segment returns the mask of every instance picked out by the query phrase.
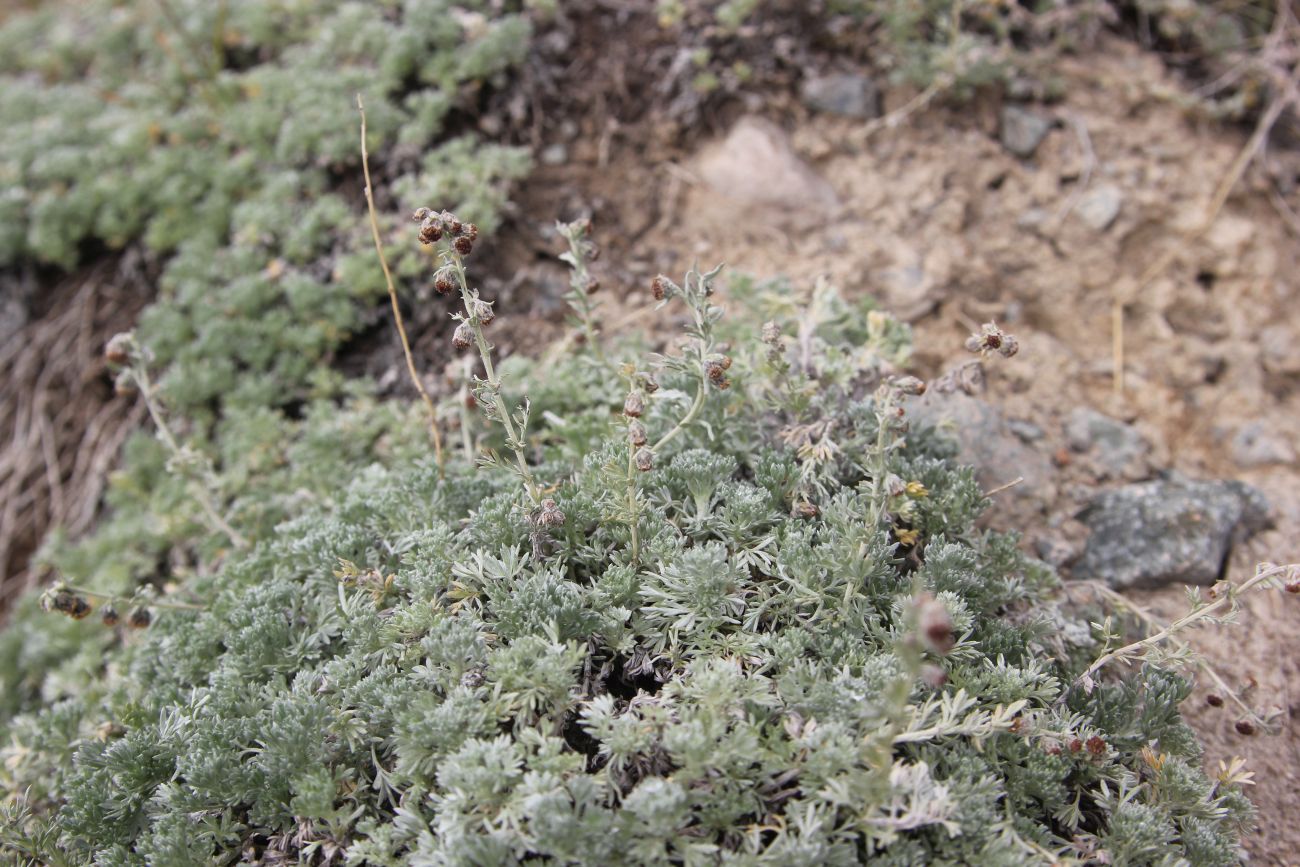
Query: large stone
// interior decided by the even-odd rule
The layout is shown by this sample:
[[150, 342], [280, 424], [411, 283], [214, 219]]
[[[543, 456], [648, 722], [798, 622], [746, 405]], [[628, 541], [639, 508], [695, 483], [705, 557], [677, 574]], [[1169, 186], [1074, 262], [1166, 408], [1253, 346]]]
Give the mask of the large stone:
[[1137, 479], [1147, 476], [1150, 446], [1138, 431], [1129, 425], [1086, 407], [1077, 407], [1070, 415], [1065, 426], [1066, 439], [1075, 451], [1092, 454], [1096, 462], [1098, 474], [1103, 477]]
[[870, 119], [880, 115], [881, 97], [879, 89], [869, 76], [858, 74], [847, 73], [812, 77], [804, 81], [801, 93], [804, 103], [812, 109], [859, 119]]
[[745, 117], [738, 121], [724, 140], [706, 148], [696, 162], [696, 171], [713, 191], [734, 202], [756, 205], [769, 205], [787, 209], [828, 210], [837, 206], [838, 199], [830, 185], [795, 153], [785, 132], [779, 127], [761, 118]]
[[1098, 495], [1078, 516], [1091, 531], [1082, 556], [1072, 570], [1075, 577], [1103, 581], [1117, 589], [1159, 586], [1174, 583], [1209, 585], [1222, 576], [1231, 548], [1269, 525], [1269, 506], [1261, 492], [1239, 481], [1195, 481], [1173, 474], [1166, 479], [1130, 485]]
[[1026, 159], [1032, 157], [1052, 126], [1051, 120], [1019, 106], [1007, 105], [1002, 110], [1000, 124], [1000, 139], [1006, 149], [1017, 156]]
[[1053, 467], [1047, 456], [1024, 440], [1013, 423], [1007, 420], [995, 405], [961, 392], [947, 394], [930, 394], [910, 402], [907, 408], [913, 426], [934, 426], [951, 432], [960, 447], [959, 461], [974, 467], [981, 486], [988, 491], [1020, 478], [1024, 480], [1000, 495], [1000, 505], [1017, 514], [1041, 512], [1054, 498], [1056, 493]]

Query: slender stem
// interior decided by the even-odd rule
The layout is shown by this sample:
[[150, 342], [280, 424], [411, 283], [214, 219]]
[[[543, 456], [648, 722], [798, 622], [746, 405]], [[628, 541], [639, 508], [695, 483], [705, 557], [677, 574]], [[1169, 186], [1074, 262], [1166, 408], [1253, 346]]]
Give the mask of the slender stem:
[[428, 413], [439, 478], [445, 478], [445, 468], [441, 435], [438, 427], [435, 407], [416, 370], [411, 349], [400, 308], [395, 284], [383, 248], [373, 195], [373, 191], [368, 163], [368, 154], [366, 142], [366, 118], [362, 98], [358, 93], [357, 102], [360, 115], [361, 137], [361, 148], [365, 186], [365, 195], [368, 207], [369, 219], [374, 243], [385, 279], [392, 310], [402, 346], [409, 375], [424, 403]]
[[883, 517], [884, 507], [884, 486], [887, 467], [886, 452], [888, 443], [889, 413], [892, 406], [892, 389], [885, 396], [882, 409], [877, 413], [878, 427], [875, 449], [876, 466], [872, 483], [872, 529], [878, 528]]
[[[141, 600], [139, 604], [147, 606], [167, 609], [197, 611], [205, 611], [207, 607], [203, 605], [153, 600]], [[63, 586], [66, 590], [79, 595], [100, 599], [112, 602], [121, 601], [130, 601], [125, 597], [91, 590], [77, 586], [64, 584]]]
[[[1086, 585], [1099, 595], [1107, 599], [1116, 607], [1129, 610], [1151, 628], [1159, 629], [1164, 628], [1157, 619], [1141, 606], [1100, 582], [1092, 581]], [[1220, 690], [1225, 694], [1247, 715], [1261, 722], [1258, 716], [1222, 678], [1214, 668], [1202, 658], [1194, 658], [1194, 664], [1209, 677]], [[1168, 639], [1175, 648], [1182, 650], [1188, 648], [1187, 643], [1172, 635]]]
[[1095, 661], [1076, 679], [1075, 684], [1085, 681], [1111, 661], [1134, 656], [1150, 647], [1168, 639], [1197, 622], [1206, 618], [1226, 604], [1257, 586], [1291, 570], [1294, 566], [1279, 565], [1260, 572], [1239, 586], [1229, 586], [1220, 598], [1200, 608], [1195, 609], [1152, 635], [1104, 654]]
[[[683, 431], [696, 417], [704, 404], [709, 386], [709, 381], [704, 362], [709, 349], [702, 338], [698, 349], [700, 357], [700, 381], [692, 403], [685, 416], [650, 448], [652, 452], [657, 453], [660, 449]], [[696, 323], [697, 329], [702, 334], [706, 333], [706, 324], [700, 311], [695, 305], [691, 305], [692, 312]]]
[[484, 368], [488, 389], [491, 393], [495, 411], [505, 428], [508, 444], [515, 456], [518, 470], [531, 500], [536, 506], [541, 500], [540, 490], [524, 457], [522, 435], [516, 428], [512, 417], [501, 396], [500, 381], [495, 371], [491, 356], [491, 347], [487, 340], [481, 323], [473, 311], [473, 298], [468, 287], [467, 276], [462, 257], [452, 248], [448, 254], [456, 275], [465, 311], [466, 322], [470, 325]]
[[587, 293], [588, 272], [585, 258], [582, 251], [580, 236], [573, 232], [565, 232], [573, 261], [573, 275], [571, 279], [573, 298], [572, 306], [578, 314], [578, 318], [588, 346], [592, 348], [601, 364], [607, 364], [607, 360], [599, 338], [599, 334], [592, 317], [593, 306]]
[[635, 459], [636, 447], [629, 438], [628, 447], [628, 476], [627, 497], [630, 521], [632, 552], [632, 562], [634, 566], [639, 565], [639, 510], [637, 500], [637, 475], [638, 471], [635, 465]]
[[[131, 373], [137, 381], [148, 411], [155, 424], [160, 438], [173, 456], [179, 459], [182, 454], [182, 449], [168, 426], [154, 397], [152, 384], [146, 368], [143, 362], [132, 368]], [[215, 484], [215, 478], [207, 478], [200, 484], [191, 484], [194, 497], [209, 520], [220, 532], [224, 533], [237, 548], [244, 549], [249, 547], [249, 541], [238, 532], [222, 517], [211, 498], [209, 488]]]

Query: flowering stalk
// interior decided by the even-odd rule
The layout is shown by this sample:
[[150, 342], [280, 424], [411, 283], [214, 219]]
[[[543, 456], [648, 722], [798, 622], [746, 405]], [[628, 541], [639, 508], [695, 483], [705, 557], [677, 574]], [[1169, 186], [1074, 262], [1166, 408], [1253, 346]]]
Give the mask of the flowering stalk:
[[152, 355], [148, 350], [137, 343], [132, 332], [116, 334], [108, 343], [105, 350], [105, 358], [108, 363], [122, 368], [117, 379], [117, 391], [124, 394], [138, 390], [156, 427], [159, 439], [171, 454], [170, 467], [184, 474], [192, 467], [198, 478], [191, 477], [190, 491], [209, 523], [212, 529], [228, 537], [234, 546], [241, 549], [249, 547], [249, 541], [231, 526], [218, 509], [214, 496], [219, 484], [209, 460], [190, 447], [181, 445], [169, 427], [148, 372], [148, 363]]
[[732, 359], [716, 351], [713, 329], [723, 312], [708, 301], [713, 293], [712, 280], [720, 273], [722, 265], [706, 273], [690, 271], [681, 287], [661, 275], [656, 277], [652, 285], [653, 296], [663, 304], [678, 294], [682, 297], [691, 313], [693, 322], [686, 332], [695, 339], [682, 359], [667, 359], [666, 367], [689, 370], [699, 375], [699, 384], [686, 414], [650, 448], [650, 453], [657, 453], [691, 424], [702, 409], [710, 386], [725, 390], [731, 386], [726, 374]]
[[[1140, 640], [1107, 652], [1095, 660], [1074, 682], [1071, 686], [1082, 686], [1089, 693], [1095, 685], [1094, 675], [1112, 661], [1128, 661], [1142, 657], [1150, 650], [1203, 621], [1216, 623], [1224, 622], [1240, 609], [1240, 597], [1254, 589], [1284, 586], [1288, 592], [1300, 592], [1300, 564], [1281, 565], [1261, 564], [1255, 575], [1238, 586], [1224, 581], [1210, 590], [1216, 595], [1212, 602], [1195, 604], [1192, 610], [1166, 627]], [[1220, 615], [1225, 605], [1229, 611]]]
[[600, 363], [605, 364], [607, 360], [600, 340], [595, 318], [596, 304], [590, 296], [600, 288], [600, 282], [590, 275], [587, 262], [598, 257], [599, 249], [588, 237], [591, 232], [591, 223], [586, 218], [569, 223], [557, 222], [557, 230], [568, 241], [569, 250], [559, 257], [571, 266], [570, 290], [564, 297], [574, 311], [576, 323], [585, 340], [586, 345], [590, 347]]
[[443, 264], [435, 274], [434, 287], [440, 294], [459, 293], [464, 311], [455, 316], [459, 323], [453, 335], [453, 347], [460, 349], [476, 346], [484, 368], [485, 378], [479, 381], [473, 395], [483, 407], [485, 416], [500, 422], [504, 428], [507, 444], [515, 456], [516, 470], [534, 507], [539, 507], [543, 501], [541, 491], [524, 456], [527, 421], [527, 403], [526, 399], [519, 416], [514, 416], [506, 406], [501, 394], [501, 381], [492, 360], [492, 346], [487, 340], [484, 328], [494, 320], [496, 315], [491, 304], [482, 300], [468, 284], [464, 260], [472, 251], [479, 230], [473, 223], [463, 223], [448, 211], [436, 212], [421, 207], [414, 215], [421, 222], [420, 241], [426, 244], [437, 243], [445, 237], [448, 242], [439, 254]]

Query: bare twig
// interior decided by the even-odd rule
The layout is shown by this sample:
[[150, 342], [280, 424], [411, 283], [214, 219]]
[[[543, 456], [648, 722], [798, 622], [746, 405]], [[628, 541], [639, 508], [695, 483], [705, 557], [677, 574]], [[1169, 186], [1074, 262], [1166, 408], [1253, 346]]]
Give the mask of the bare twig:
[[360, 115], [361, 149], [366, 198], [373, 240], [385, 279], [396, 326], [402, 346], [409, 375], [427, 409], [437, 465], [440, 479], [444, 477], [444, 459], [441, 435], [438, 427], [436, 409], [416, 370], [410, 345], [400, 308], [394, 280], [384, 252], [373, 195], [373, 191], [368, 163], [368, 153], [366, 141], [366, 117], [361, 95], [357, 93], [357, 103]]

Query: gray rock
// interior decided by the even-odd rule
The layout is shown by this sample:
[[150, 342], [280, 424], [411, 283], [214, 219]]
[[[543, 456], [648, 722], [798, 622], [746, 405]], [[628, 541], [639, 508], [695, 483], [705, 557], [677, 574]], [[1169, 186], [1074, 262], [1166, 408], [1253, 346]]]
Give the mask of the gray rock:
[[1273, 464], [1284, 464], [1296, 461], [1296, 455], [1290, 444], [1277, 430], [1260, 421], [1255, 421], [1242, 426], [1233, 437], [1230, 443], [1230, 452], [1235, 462], [1242, 467], [1252, 467]]
[[1024, 420], [1012, 419], [1007, 422], [1008, 429], [1026, 443], [1032, 443], [1040, 441], [1045, 438], [1045, 433], [1041, 427], [1031, 422]]
[[568, 150], [565, 144], [561, 143], [554, 143], [544, 148], [540, 155], [540, 161], [544, 164], [550, 166], [556, 166], [565, 164], [568, 160]]
[[1074, 211], [1086, 225], [1098, 232], [1103, 231], [1115, 222], [1122, 208], [1123, 198], [1121, 191], [1113, 185], [1102, 185], [1083, 194]]
[[1231, 548], [1269, 525], [1269, 506], [1261, 492], [1239, 481], [1196, 481], [1173, 475], [1166, 479], [1130, 485], [1098, 495], [1078, 516], [1091, 531], [1082, 556], [1073, 569], [1074, 577], [1104, 581], [1116, 589], [1159, 586], [1173, 583], [1212, 584], [1222, 573]]
[[1147, 458], [1151, 447], [1138, 431], [1131, 426], [1089, 408], [1079, 407], [1072, 412], [1065, 425], [1066, 438], [1071, 448], [1078, 452], [1093, 452], [1099, 474], [1103, 477], [1137, 479], [1146, 475], [1148, 470]]
[[796, 154], [785, 131], [763, 118], [744, 117], [737, 122], [725, 139], [706, 148], [695, 163], [696, 171], [711, 189], [734, 202], [755, 205], [778, 205], [784, 208], [825, 211], [835, 208], [839, 202], [835, 192], [825, 180]]
[[1051, 127], [1053, 121], [1038, 114], [1016, 105], [1007, 105], [1002, 109], [1000, 125], [1000, 140], [1006, 149], [1017, 156], [1023, 158], [1031, 158]]
[[861, 119], [875, 118], [881, 114], [881, 95], [878, 87], [870, 77], [859, 74], [834, 74], [809, 78], [804, 81], [801, 94], [804, 103], [815, 110]]
[[1016, 505], [1025, 505], [1039, 512], [1056, 497], [1054, 470], [1048, 457], [1024, 441], [996, 407], [978, 398], [958, 392], [940, 395], [931, 393], [908, 404], [907, 412], [914, 426], [934, 426], [949, 430], [960, 446], [959, 460], [974, 467], [980, 484], [987, 491], [1022, 477], [1024, 481], [1000, 494], [1000, 504], [1014, 511]]

